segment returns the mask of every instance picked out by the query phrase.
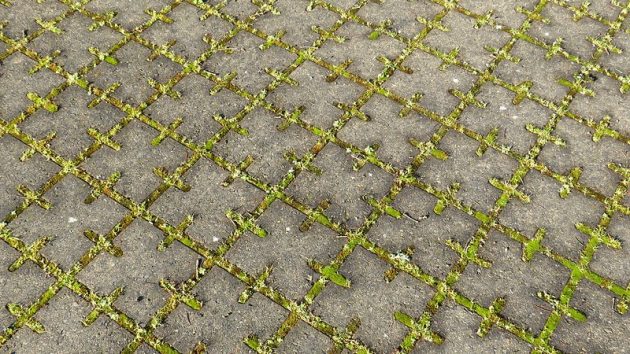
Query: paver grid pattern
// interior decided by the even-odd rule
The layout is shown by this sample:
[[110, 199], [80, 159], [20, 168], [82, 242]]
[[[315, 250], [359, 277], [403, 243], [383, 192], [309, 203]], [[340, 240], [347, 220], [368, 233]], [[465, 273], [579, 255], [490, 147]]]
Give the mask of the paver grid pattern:
[[[630, 126], [622, 107], [596, 117], [575, 106], [585, 100], [626, 94], [630, 89], [627, 60], [630, 3], [618, 0], [593, 4], [558, 0], [515, 2], [503, 16], [470, 1], [274, 1], [144, 1], [99, 5], [102, 1], [0, 0], [1, 25], [0, 70], [10, 80], [47, 81], [13, 99], [13, 81], [4, 86], [0, 126], [0, 151], [11, 151], [14, 142], [22, 142], [20, 161], [2, 153], [2, 174], [10, 174], [22, 164], [54, 164], [54, 169], [27, 167], [27, 175], [13, 189], [0, 229], [4, 245], [1, 259], [11, 258], [1, 277], [18, 274], [16, 289], [4, 297], [0, 348], [28, 350], [28, 343], [63, 324], [40, 320], [49, 305], [68, 292], [90, 309], [64, 308], [65, 313], [82, 312], [83, 326], [113, 326], [125, 331], [123, 346], [111, 350], [172, 352], [317, 351], [309, 340], [290, 350], [287, 342], [293, 331], [307, 331], [331, 352], [419, 351], [445, 348], [456, 335], [435, 329], [459, 318], [439, 317], [454, 305], [476, 315], [476, 336], [463, 335], [477, 350], [502, 350], [478, 344], [498, 336], [514, 350], [545, 352], [592, 350], [624, 351], [630, 293], [630, 278], [608, 272], [605, 262], [622, 259], [621, 270], [630, 263], [622, 255], [629, 235], [622, 225], [630, 216], [628, 201]], [[388, 325], [362, 333], [369, 316], [351, 318], [345, 325], [333, 324], [322, 309], [334, 296], [345, 297], [359, 283], [353, 256], [378, 260], [362, 266], [402, 298], [406, 283], [418, 283], [426, 290], [425, 299], [412, 291], [411, 306], [387, 314], [402, 333], [391, 348], [378, 339], [391, 330]], [[126, 257], [128, 251], [138, 263], [143, 256], [122, 240], [140, 223], [153, 225], [140, 230], [140, 238], [161, 234], [156, 254], [143, 257], [170, 258], [180, 279], [160, 278], [161, 299], [146, 318], [121, 301], [133, 283], [132, 268], [114, 267], [95, 276], [123, 275], [107, 293], [81, 277], [100, 261]], [[244, 307], [255, 300], [263, 303], [252, 332], [235, 348], [222, 347], [204, 338], [189, 342], [170, 336], [168, 327], [195, 332], [188, 311], [198, 312], [215, 300], [198, 290], [207, 277], [216, 277], [206, 286], [226, 282], [240, 281], [240, 293], [226, 300]], [[557, 291], [534, 290], [531, 317], [541, 317], [536, 327], [509, 311], [514, 302], [501, 283], [480, 283], [500, 296], [484, 302], [467, 292], [462, 282], [476, 274], [491, 272], [502, 256], [484, 250], [499, 238], [519, 246], [520, 261], [526, 266], [525, 282], [558, 267], [563, 277]], [[79, 251], [47, 252], [64, 234], [26, 238], [23, 217], [51, 213], [71, 193], [59, 187], [72, 178], [90, 189], [82, 198], [100, 214], [111, 208], [116, 221], [100, 232], [86, 226], [82, 236], [88, 244]], [[582, 236], [576, 253], [552, 241], [558, 236], [541, 226], [530, 232], [501, 218], [513, 204], [526, 209], [535, 201], [533, 180], [551, 183], [560, 201], [552, 208], [559, 213], [578, 197], [598, 214], [595, 220], [579, 220], [569, 226]], [[267, 259], [262, 244], [282, 236], [269, 231], [268, 214], [288, 218], [299, 235], [279, 241], [285, 246], [314, 230], [323, 237], [299, 247], [337, 247], [329, 259], [302, 258], [295, 248], [287, 254], [311, 269], [300, 296], [290, 296], [272, 263], [251, 273], [248, 259]], [[480, 187], [489, 204], [466, 193], [466, 183], [443, 184], [424, 177], [452, 159], [458, 146], [446, 143], [452, 138], [474, 143], [470, 161], [488, 162], [488, 155], [508, 161]], [[465, 235], [444, 238], [431, 247], [446, 247], [449, 262], [425, 256], [429, 250], [415, 248], [410, 233], [398, 249], [378, 234], [378, 227], [403, 220], [420, 229], [427, 219], [449, 228], [447, 214], [466, 218]], [[249, 199], [257, 198], [250, 210], [220, 202], [212, 207], [234, 226], [224, 235], [211, 227], [194, 228], [198, 216], [191, 212], [171, 222], [177, 199], [209, 190], [219, 196], [224, 189], [242, 189]], [[336, 145], [334, 159], [352, 167], [357, 180], [378, 185], [384, 193], [365, 196], [356, 210], [340, 213], [344, 206], [319, 194], [315, 203], [301, 193], [322, 178], [350, 189], [355, 180], [343, 180], [324, 157]], [[325, 123], [309, 117], [309, 103], [281, 101], [293, 91], [313, 85], [299, 70], [325, 71], [325, 82], [307, 96], [325, 96], [322, 87], [342, 81], [359, 93], [353, 99], [325, 102], [337, 115]], [[576, 293], [591, 285], [602, 294], [599, 309], [614, 307], [616, 312], [603, 315], [621, 328], [603, 333], [607, 347], [580, 347], [560, 328], [583, 322], [569, 331], [589, 338], [601, 326], [587, 327], [599, 314], [579, 308]], [[122, 167], [99, 174], [89, 161], [106, 166], [122, 152], [153, 164], [144, 154], [167, 145], [148, 182], [161, 182], [143, 193], [121, 183], [133, 170]], [[537, 124], [503, 120], [488, 129], [469, 120], [498, 105], [487, 89], [503, 90], [515, 108], [529, 106], [541, 115]], [[441, 77], [431, 87], [446, 90], [447, 111], [441, 113], [415, 84], [389, 84], [421, 72], [452, 73], [470, 79], [467, 89]], [[247, 151], [248, 139], [260, 126], [250, 122], [261, 116], [278, 128], [267, 136], [282, 141], [301, 135], [294, 147], [277, 152], [269, 145], [256, 146], [258, 155], [232, 158], [228, 140], [239, 141], [236, 149]], [[53, 129], [42, 119], [52, 121], [72, 104], [63, 94], [73, 92], [85, 102], [76, 115], [99, 111], [117, 121], [102, 127], [75, 128], [71, 120]], [[418, 121], [428, 127], [425, 139], [399, 135], [359, 145], [349, 131], [369, 132], [379, 120], [391, 127]], [[589, 166], [573, 165], [562, 149], [605, 145], [605, 178], [586, 178]], [[207, 83], [202, 100], [223, 95], [218, 107], [230, 100], [238, 105], [230, 114], [198, 110], [193, 104], [185, 115], [174, 114], [177, 103], [202, 84]], [[463, 23], [467, 32], [483, 31], [496, 45], [483, 45], [478, 54], [467, 56], [469, 38], [459, 41], [452, 26]], [[200, 26], [211, 21], [201, 47], [179, 30], [178, 42], [159, 36], [178, 24]], [[140, 84], [124, 74], [108, 81], [117, 70], [138, 70], [133, 59], [141, 53], [154, 68]], [[187, 182], [196, 167], [220, 168], [223, 182]], [[430, 198], [431, 215], [417, 215], [404, 208], [401, 198]], [[567, 76], [527, 79], [551, 62], [570, 68]], [[294, 16], [311, 12], [322, 21], [292, 34]], [[510, 67], [531, 58], [539, 65], [514, 81]], [[268, 52], [280, 60], [251, 78], [256, 62]], [[578, 46], [573, 31], [587, 22], [596, 32], [581, 39], [591, 44]], [[361, 34], [368, 44], [375, 43], [376, 57], [359, 45], [342, 47], [359, 39], [343, 33]], [[517, 149], [504, 133], [513, 126], [529, 145]], [[66, 350], [84, 351], [108, 338], [86, 338]], [[257, 161], [267, 154], [283, 155], [266, 173]], [[91, 32], [99, 40], [89, 46], [59, 37], [86, 38]], [[383, 118], [369, 112], [372, 103], [396, 113]], [[565, 31], [563, 39], [538, 30], [548, 24]], [[287, 29], [265, 30], [265, 21], [286, 20]], [[248, 256], [237, 258], [239, 246], [253, 239]], [[35, 119], [47, 130], [31, 134], [28, 124]], [[206, 115], [213, 118], [194, 129], [186, 125]], [[250, 71], [240, 66], [237, 55], [249, 56]], [[565, 125], [589, 134], [564, 136]], [[137, 129], [148, 129], [149, 141], [139, 141]], [[412, 13], [408, 22], [385, 14]], [[357, 55], [356, 59], [338, 60], [342, 52]], [[222, 322], [218, 315], [195, 325]], [[423, 55], [422, 67], [412, 64], [415, 55]], [[65, 43], [69, 48], [45, 47], [51, 43]], [[395, 156], [414, 151], [408, 161]], [[23, 77], [20, 66], [27, 60], [29, 65]], [[171, 199], [160, 209], [160, 199]]]

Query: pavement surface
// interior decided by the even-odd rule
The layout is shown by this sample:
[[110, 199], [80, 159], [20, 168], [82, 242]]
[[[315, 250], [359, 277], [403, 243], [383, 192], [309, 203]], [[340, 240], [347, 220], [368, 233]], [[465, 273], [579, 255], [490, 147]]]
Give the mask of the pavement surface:
[[185, 353], [342, 353], [630, 352], [630, 1], [508, 0], [154, 0], [0, 0], [0, 353], [180, 352]]

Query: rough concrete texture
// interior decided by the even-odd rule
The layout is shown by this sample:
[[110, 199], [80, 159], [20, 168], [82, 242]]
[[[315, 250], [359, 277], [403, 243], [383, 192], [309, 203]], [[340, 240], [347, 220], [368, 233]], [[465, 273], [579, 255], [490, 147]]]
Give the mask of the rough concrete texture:
[[153, 0], [0, 0], [0, 353], [180, 352], [206, 353], [339, 353], [630, 352], [630, 19], [629, 0]]

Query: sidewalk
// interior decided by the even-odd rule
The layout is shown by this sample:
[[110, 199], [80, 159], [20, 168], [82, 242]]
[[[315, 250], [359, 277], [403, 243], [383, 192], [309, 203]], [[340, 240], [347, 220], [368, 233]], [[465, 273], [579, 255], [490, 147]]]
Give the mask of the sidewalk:
[[9, 353], [164, 352], [250, 353], [433, 352], [458, 353], [552, 352], [621, 353], [630, 349], [630, 47], [630, 3], [626, 0], [573, 1], [393, 0], [81, 0], [0, 0], [0, 351]]

